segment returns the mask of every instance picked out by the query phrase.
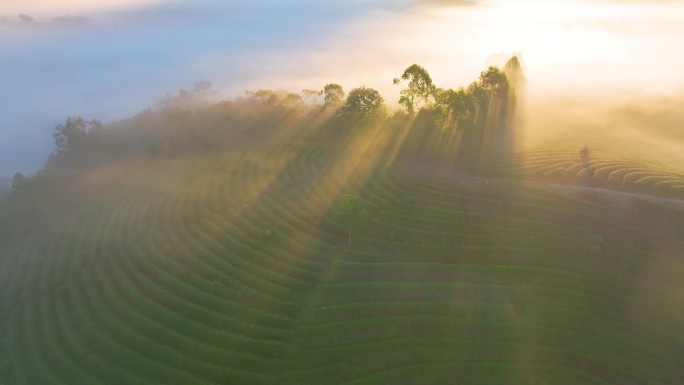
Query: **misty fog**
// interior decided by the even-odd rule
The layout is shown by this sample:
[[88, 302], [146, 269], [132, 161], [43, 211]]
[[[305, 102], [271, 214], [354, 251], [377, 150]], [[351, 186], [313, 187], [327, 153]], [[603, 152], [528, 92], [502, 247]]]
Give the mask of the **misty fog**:
[[[191, 86], [195, 81], [208, 80], [229, 91], [224, 96], [232, 96], [231, 91], [242, 93], [241, 84], [259, 77], [266, 63], [254, 63], [258, 55], [297, 49], [323, 49], [321, 39], [333, 33], [337, 26], [372, 8], [388, 6], [380, 2], [362, 3], [334, 2], [318, 3], [294, 1], [227, 2], [209, 1], [155, 2], [141, 6], [130, 4], [109, 8], [77, 7], [39, 1], [20, 2], [0, 7], [0, 16], [9, 22], [0, 24], [0, 85], [4, 91], [0, 101], [3, 107], [0, 116], [0, 174], [9, 175], [15, 172], [33, 172], [41, 167], [52, 147], [51, 131], [67, 116], [80, 115], [105, 121], [124, 118], [154, 104], [165, 95]], [[88, 23], [81, 25], [56, 25], [49, 20], [68, 14], [88, 17]], [[33, 23], [15, 22], [20, 12], [33, 17]]]
[[[20, 12], [34, 17], [34, 22], [0, 24], [0, 85], [4, 91], [0, 116], [0, 176], [40, 169], [52, 147], [51, 133], [68, 115], [107, 121], [122, 119], [148, 107], [154, 107], [163, 96], [191, 86], [195, 81], [210, 80], [222, 98], [239, 96], [247, 89], [286, 89], [295, 92], [305, 88], [317, 89], [330, 82], [338, 82], [348, 89], [363, 84], [380, 90], [390, 103], [397, 101], [398, 89], [390, 82], [404, 67], [415, 62], [426, 67], [441, 87], [465, 86], [486, 64], [503, 65], [499, 62], [513, 52], [521, 54], [528, 79], [530, 106], [535, 106], [528, 114], [531, 130], [570, 130], [594, 119], [586, 111], [601, 111], [605, 131], [619, 121], [630, 127], [636, 137], [652, 126], [651, 118], [662, 118], [662, 124], [654, 124], [662, 135], [650, 139], [664, 144], [672, 137], [680, 138], [676, 125], [682, 121], [676, 113], [651, 114], [643, 106], [655, 106], [658, 111], [678, 105], [683, 83], [684, 54], [677, 48], [684, 36], [684, 1], [287, 1], [222, 2], [218, 1], [99, 1], [98, 7], [78, 2], [14, 1], [0, 9], [0, 16], [14, 22]], [[585, 114], [571, 124], [559, 106], [539, 102], [570, 95], [579, 103], [600, 90], [600, 109], [586, 109]], [[47, 21], [62, 15], [85, 16], [89, 22], [77, 25], [56, 25]]]

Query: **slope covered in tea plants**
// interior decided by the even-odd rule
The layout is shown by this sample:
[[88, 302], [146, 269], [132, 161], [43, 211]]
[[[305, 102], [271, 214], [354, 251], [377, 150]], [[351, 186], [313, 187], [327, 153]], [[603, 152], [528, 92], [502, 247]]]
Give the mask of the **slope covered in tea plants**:
[[[266, 140], [246, 148], [236, 146], [175, 156], [142, 171], [40, 232], [3, 249], [0, 283], [3, 330], [3, 377], [11, 384], [374, 384], [484, 384], [519, 383], [558, 384], [677, 383], [684, 375], [684, 321], [682, 309], [684, 212], [640, 200], [614, 202], [597, 193], [565, 194], [538, 186], [482, 180], [465, 184], [437, 173], [420, 172], [392, 163], [387, 139], [376, 128], [362, 135], [352, 135], [339, 146], [324, 140]], [[353, 228], [351, 247], [347, 245], [347, 228], [332, 215], [343, 194], [352, 192], [366, 203], [363, 224]]]

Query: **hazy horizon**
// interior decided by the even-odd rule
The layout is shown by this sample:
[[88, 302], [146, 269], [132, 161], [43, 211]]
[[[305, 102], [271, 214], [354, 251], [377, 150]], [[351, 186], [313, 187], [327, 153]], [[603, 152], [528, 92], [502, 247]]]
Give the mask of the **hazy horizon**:
[[[69, 115], [105, 121], [121, 119], [153, 105], [167, 93], [191, 87], [195, 81], [210, 80], [223, 99], [238, 96], [248, 89], [271, 88], [298, 92], [305, 88], [320, 88], [328, 82], [338, 82], [347, 90], [363, 84], [381, 91], [390, 105], [395, 105], [398, 91], [390, 82], [409, 64], [418, 63], [428, 69], [439, 87], [465, 86], [488, 65], [500, 65], [511, 53], [522, 55], [531, 97], [542, 101], [550, 94], [557, 97], [600, 93], [616, 100], [646, 98], [681, 98], [684, 79], [679, 69], [684, 65], [684, 54], [676, 49], [684, 34], [684, 1], [519, 1], [386, 1], [380, 0], [319, 2], [290, 0], [224, 4], [218, 0], [188, 1], [104, 1], [94, 6], [82, 1], [32, 1], [3, 3], [0, 14], [13, 21], [20, 12], [36, 17], [31, 26], [13, 22], [0, 25], [0, 70], [3, 74], [3, 113], [0, 118], [0, 175], [10, 176], [15, 172], [33, 173], [41, 168], [52, 147], [52, 129]], [[52, 18], [67, 15], [89, 17], [86, 25], [57, 25], [47, 22]]]

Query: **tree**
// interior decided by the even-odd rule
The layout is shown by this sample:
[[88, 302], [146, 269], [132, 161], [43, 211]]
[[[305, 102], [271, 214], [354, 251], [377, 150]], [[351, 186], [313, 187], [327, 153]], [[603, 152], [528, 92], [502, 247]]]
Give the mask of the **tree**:
[[490, 66], [487, 70], [481, 73], [479, 79], [479, 83], [483, 90], [487, 93], [490, 98], [503, 95], [508, 92], [509, 84], [506, 74], [498, 68], [494, 66]]
[[181, 89], [176, 94], [168, 93], [163, 99], [159, 101], [159, 106], [164, 109], [170, 108], [171, 109], [197, 110], [208, 105], [218, 97], [219, 93], [212, 88], [213, 86], [211, 82], [207, 81], [198, 81], [194, 83], [193, 88], [189, 90]]
[[196, 97], [201, 99], [205, 101], [209, 101], [212, 100], [218, 96], [218, 92], [213, 89], [213, 85], [211, 82], [204, 80], [200, 81], [195, 81], [192, 91]]
[[96, 120], [92, 120], [88, 121], [79, 116], [80, 117], [68, 117], [65, 123], [57, 125], [53, 134], [53, 137], [57, 152], [66, 152], [74, 150], [83, 144], [89, 134], [96, 135], [102, 130], [102, 123]]
[[96, 120], [86, 120], [81, 117], [68, 117], [65, 123], [57, 125], [53, 134], [53, 137], [56, 149], [50, 156], [48, 160], [48, 165], [52, 167], [54, 166], [65, 165], [72, 162], [77, 162], [83, 164], [94, 161], [102, 156], [103, 146], [103, 127], [102, 123]]
[[515, 90], [519, 90], [525, 85], [526, 81], [520, 62], [517, 56], [512, 56], [506, 63], [503, 68], [504, 73], [508, 79], [511, 85], [517, 89]]
[[511, 111], [515, 110], [518, 103], [521, 100], [524, 104], [524, 99], [526, 92], [526, 79], [520, 62], [517, 56], [512, 56], [503, 67], [503, 71], [507, 78], [511, 86], [509, 92], [509, 104], [511, 108]]
[[339, 111], [342, 116], [349, 117], [358, 117], [367, 118], [385, 110], [384, 100], [378, 91], [374, 89], [365, 87], [360, 87], [351, 90], [344, 105]]
[[11, 187], [14, 192], [21, 190], [24, 185], [26, 182], [26, 178], [23, 174], [18, 172], [14, 174]]
[[427, 103], [431, 97], [434, 97], [436, 89], [428, 72], [423, 67], [416, 64], [407, 67], [400, 78], [394, 78], [394, 85], [399, 84], [403, 80], [408, 81], [408, 86], [401, 91], [400, 95], [399, 103], [406, 106], [408, 112], [413, 114], [416, 102], [421, 101]]
[[269, 90], [259, 89], [261, 90], [253, 91], [248, 91], [250, 90], [245, 91], [245, 95], [250, 99], [260, 102], [265, 103], [270, 96], [274, 94], [274, 91], [270, 90]]
[[324, 107], [331, 109], [337, 109], [342, 105], [345, 94], [343, 88], [338, 84], [333, 83], [325, 85], [323, 91], [324, 95]]
[[287, 106], [291, 107], [295, 107], [304, 105], [304, 102], [301, 96], [297, 94], [293, 93], [290, 93], [285, 96], [283, 103]]
[[304, 89], [303, 91], [302, 89], [302, 94], [303, 100], [304, 100], [309, 104], [320, 104], [320, 98], [323, 94], [324, 91], [321, 91], [309, 89]]
[[466, 120], [473, 112], [473, 105], [471, 96], [467, 93], [465, 89], [461, 88], [457, 90], [449, 89], [436, 93], [435, 99], [437, 104], [445, 107], [449, 115], [449, 121], [461, 122]]
[[335, 216], [338, 221], [348, 228], [348, 246], [352, 246], [352, 225], [359, 222], [363, 218], [364, 210], [364, 203], [359, 197], [353, 194], [348, 193], [343, 196], [342, 201], [335, 211]]

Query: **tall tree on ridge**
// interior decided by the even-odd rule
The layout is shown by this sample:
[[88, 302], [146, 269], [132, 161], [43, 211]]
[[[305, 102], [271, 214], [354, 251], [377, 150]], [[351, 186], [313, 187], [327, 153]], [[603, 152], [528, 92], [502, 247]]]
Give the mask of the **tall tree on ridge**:
[[324, 86], [323, 90], [324, 98], [324, 107], [330, 109], [336, 109], [340, 107], [343, 103], [344, 98], [345, 94], [343, 89], [341, 85], [335, 83], [331, 83]]
[[416, 103], [420, 101], [427, 103], [431, 97], [434, 98], [436, 90], [436, 88], [428, 72], [421, 65], [413, 64], [404, 70], [401, 78], [395, 78], [393, 82], [395, 85], [399, 84], [403, 80], [408, 82], [408, 87], [400, 91], [400, 95], [399, 103], [405, 106], [410, 114], [411, 114], [415, 111]]

